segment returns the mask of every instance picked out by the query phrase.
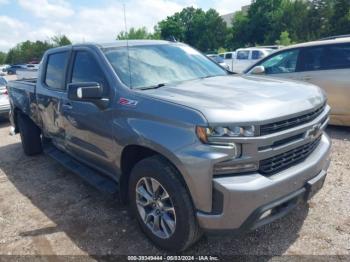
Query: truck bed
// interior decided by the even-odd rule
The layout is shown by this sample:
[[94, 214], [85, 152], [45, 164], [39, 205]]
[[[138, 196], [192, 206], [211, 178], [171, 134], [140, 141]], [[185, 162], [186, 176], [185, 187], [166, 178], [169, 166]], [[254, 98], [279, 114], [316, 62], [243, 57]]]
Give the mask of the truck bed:
[[29, 79], [25, 79], [15, 80], [9, 81], [7, 87], [8, 85], [9, 89], [14, 89], [12, 88], [18, 89], [33, 90], [31, 91], [35, 92], [35, 88], [37, 80], [36, 78], [33, 78]]
[[12, 108], [17, 108], [21, 110], [21, 111], [31, 117], [33, 116], [32, 112], [33, 108], [31, 105], [35, 105], [36, 103], [36, 97], [35, 93], [36, 89], [36, 85], [37, 79], [33, 78], [34, 79], [19, 80], [9, 81], [7, 85], [10, 101], [12, 102], [13, 106]]

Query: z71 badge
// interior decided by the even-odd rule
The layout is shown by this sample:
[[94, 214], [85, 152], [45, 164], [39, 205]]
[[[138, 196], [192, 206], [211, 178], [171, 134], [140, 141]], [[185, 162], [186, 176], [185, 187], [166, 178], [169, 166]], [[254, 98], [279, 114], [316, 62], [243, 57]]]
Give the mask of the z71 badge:
[[119, 100], [119, 104], [126, 106], [130, 106], [135, 107], [138, 103], [139, 102], [135, 100], [131, 100], [126, 98], [120, 98]]

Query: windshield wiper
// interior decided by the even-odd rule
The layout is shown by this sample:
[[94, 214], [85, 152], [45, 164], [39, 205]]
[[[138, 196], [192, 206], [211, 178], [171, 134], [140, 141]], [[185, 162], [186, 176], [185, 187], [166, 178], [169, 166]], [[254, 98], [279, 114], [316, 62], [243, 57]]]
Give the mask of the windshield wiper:
[[[200, 79], [214, 78], [215, 77], [226, 76], [224, 75], [208, 75], [206, 76], [200, 77]], [[228, 75], [236, 74], [236, 73], [229, 71], [227, 71]]]
[[167, 84], [163, 83], [161, 83], [156, 85], [145, 87], [139, 88], [139, 90], [144, 90], [157, 89], [161, 87], [163, 87]]

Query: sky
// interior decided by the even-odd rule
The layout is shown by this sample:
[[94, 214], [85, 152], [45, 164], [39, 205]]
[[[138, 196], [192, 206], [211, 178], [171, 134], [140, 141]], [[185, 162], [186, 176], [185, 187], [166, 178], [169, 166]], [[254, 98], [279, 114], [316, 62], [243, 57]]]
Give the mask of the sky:
[[53, 35], [63, 34], [67, 35], [74, 43], [83, 42], [113, 42], [120, 31], [125, 30], [123, 10], [123, 3], [125, 4], [126, 12], [127, 27], [139, 27], [146, 26], [150, 32], [157, 23], [157, 22], [176, 12], [180, 11], [185, 7], [191, 6], [204, 9], [214, 8], [221, 14], [225, 14], [239, 10], [244, 5], [250, 4], [251, 0], [222, 0], [218, 1], [212, 0], [87, 0], [5, 0], [0, 0], [0, 51], [7, 51], [18, 43], [28, 40], [49, 40]]

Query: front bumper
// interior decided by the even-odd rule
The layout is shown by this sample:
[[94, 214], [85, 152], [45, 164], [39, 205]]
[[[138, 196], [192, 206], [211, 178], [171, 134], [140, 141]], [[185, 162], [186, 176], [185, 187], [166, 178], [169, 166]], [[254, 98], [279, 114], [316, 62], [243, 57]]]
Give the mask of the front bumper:
[[[229, 230], [244, 231], [251, 230], [279, 218], [287, 213], [295, 207], [299, 200], [304, 199], [308, 192], [307, 183], [311, 180], [316, 177], [323, 179], [326, 175], [329, 164], [330, 147], [331, 143], [327, 135], [323, 134], [320, 144], [306, 160], [281, 172], [269, 177], [264, 176], [258, 173], [226, 177], [213, 178], [214, 196], [217, 196], [213, 204], [215, 212], [207, 213], [198, 211], [197, 216], [200, 226], [205, 230], [224, 231]], [[261, 215], [268, 210], [272, 210], [271, 215], [261, 219]]]

